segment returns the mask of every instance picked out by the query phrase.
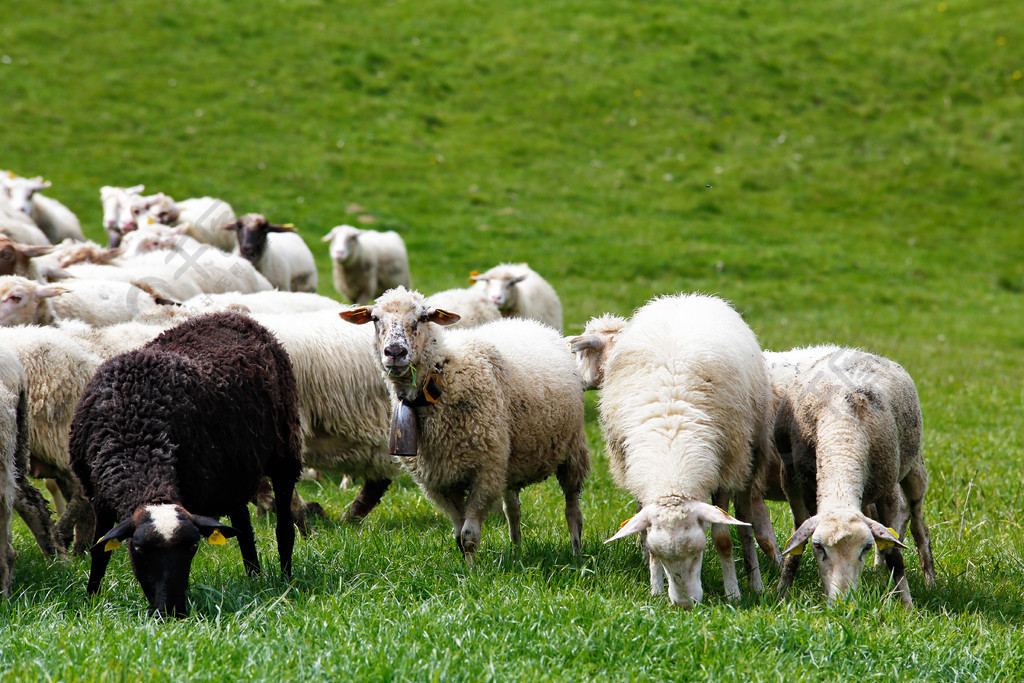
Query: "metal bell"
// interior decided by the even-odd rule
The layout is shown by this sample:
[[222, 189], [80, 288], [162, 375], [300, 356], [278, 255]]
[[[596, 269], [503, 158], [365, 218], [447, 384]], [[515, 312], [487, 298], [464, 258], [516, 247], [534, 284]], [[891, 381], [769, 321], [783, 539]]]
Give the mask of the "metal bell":
[[403, 401], [399, 401], [394, 407], [390, 426], [389, 447], [389, 454], [400, 456], [416, 456], [418, 440], [418, 423], [416, 414], [413, 408]]

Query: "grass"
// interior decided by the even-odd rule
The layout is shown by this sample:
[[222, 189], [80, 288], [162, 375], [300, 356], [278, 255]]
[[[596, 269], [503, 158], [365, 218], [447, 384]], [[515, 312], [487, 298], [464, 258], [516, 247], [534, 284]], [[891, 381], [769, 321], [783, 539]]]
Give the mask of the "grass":
[[[830, 341], [878, 352], [902, 363], [917, 380], [925, 421], [925, 455], [931, 475], [925, 515], [933, 533], [939, 586], [924, 588], [914, 551], [906, 553], [916, 609], [907, 613], [887, 599], [884, 575], [868, 571], [861, 594], [849, 604], [825, 607], [813, 567], [803, 566], [791, 603], [746, 591], [736, 607], [725, 603], [714, 552], [704, 564], [705, 603], [686, 614], [647, 594], [647, 574], [633, 545], [600, 543], [629, 515], [630, 500], [610, 482], [591, 396], [587, 416], [595, 470], [586, 490], [584, 558], [571, 557], [553, 481], [524, 494], [524, 546], [510, 549], [499, 516], [487, 520], [479, 566], [469, 572], [457, 558], [447, 522], [403, 480], [360, 529], [328, 523], [298, 545], [293, 582], [245, 578], [235, 547], [203, 549], [192, 570], [194, 616], [169, 625], [149, 618], [123, 555], [113, 561], [99, 600], [85, 598], [86, 559], [48, 565], [17, 520], [15, 597], [0, 606], [0, 674], [5, 680], [238, 679], [850, 679], [1016, 679], [1024, 675], [1024, 538], [1017, 512], [1022, 509], [1024, 238], [1019, 228], [1024, 160], [1022, 28], [1017, 3], [995, 0], [873, 3], [609, 2], [289, 2], [71, 3], [43, 0], [0, 26], [0, 95], [4, 101], [3, 167], [53, 180], [52, 194], [77, 211], [89, 236], [101, 238], [98, 186], [143, 183], [179, 198], [209, 194], [298, 227], [319, 259], [322, 293], [333, 295], [326, 249], [317, 240], [333, 225], [366, 216], [372, 227], [398, 230], [408, 243], [415, 285], [428, 292], [464, 284], [466, 274], [508, 260], [526, 260], [559, 290], [571, 334], [593, 315], [630, 312], [655, 294], [700, 290], [733, 300], [768, 349]], [[354, 493], [304, 483], [303, 494], [342, 510]], [[792, 525], [786, 506], [772, 503], [773, 521], [783, 539]], [[264, 565], [273, 565], [272, 530], [258, 527]]]

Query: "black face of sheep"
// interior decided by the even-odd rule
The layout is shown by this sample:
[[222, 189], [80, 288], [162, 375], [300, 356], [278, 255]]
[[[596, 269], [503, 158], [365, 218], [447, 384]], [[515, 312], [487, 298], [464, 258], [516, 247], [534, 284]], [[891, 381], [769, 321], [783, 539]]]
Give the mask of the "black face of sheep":
[[121, 541], [126, 541], [133, 572], [143, 589], [153, 613], [163, 616], [184, 617], [188, 611], [186, 595], [191, 564], [202, 538], [208, 538], [212, 544], [223, 544], [226, 538], [237, 536], [238, 531], [211, 518], [192, 514], [179, 505], [165, 504], [141, 507], [131, 518], [119, 524], [101, 537], [92, 550], [94, 554], [103, 553], [109, 560], [109, 553], [119, 546]]
[[235, 230], [240, 255], [247, 260], [254, 264], [261, 258], [265, 250], [267, 241], [267, 235], [272, 232], [295, 232], [294, 227], [288, 224], [282, 225], [270, 224], [265, 217], [259, 214], [251, 213], [242, 216], [235, 221], [221, 227], [225, 230]]

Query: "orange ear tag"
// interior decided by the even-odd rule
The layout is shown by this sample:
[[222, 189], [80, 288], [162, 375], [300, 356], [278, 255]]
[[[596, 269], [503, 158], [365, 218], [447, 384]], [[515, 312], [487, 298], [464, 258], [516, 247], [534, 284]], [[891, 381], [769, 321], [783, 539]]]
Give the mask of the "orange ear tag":
[[474, 281], [475, 283], [475, 278], [479, 275], [479, 271], [474, 270], [470, 272], [469, 278], [469, 282], [473, 283]]
[[114, 538], [107, 541], [104, 547], [104, 552], [110, 552], [117, 549], [121, 547], [121, 543], [118, 539]]
[[219, 530], [214, 530], [208, 538], [209, 543], [212, 545], [225, 545], [227, 540], [225, 536]]
[[621, 529], [622, 528], [631, 521], [632, 518], [629, 518], [621, 523], [619, 528]]

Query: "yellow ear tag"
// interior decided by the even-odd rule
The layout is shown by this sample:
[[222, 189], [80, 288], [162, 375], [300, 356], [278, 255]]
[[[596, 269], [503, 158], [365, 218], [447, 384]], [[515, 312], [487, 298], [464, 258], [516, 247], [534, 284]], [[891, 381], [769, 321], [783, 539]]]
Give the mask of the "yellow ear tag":
[[8, 177], [12, 179], [16, 177], [16, 174], [12, 171], [8, 171]]
[[[887, 549], [895, 545], [892, 541], [885, 539], [876, 539], [876, 547], [879, 551]], [[895, 530], [888, 526], [887, 529], [894, 537], [898, 538], [898, 535]]]
[[622, 528], [631, 521], [632, 518], [629, 518], [621, 523], [619, 528], [621, 529]]
[[121, 547], [121, 544], [119, 540], [115, 538], [108, 540], [104, 546], [104, 552], [110, 552], [117, 549]]
[[806, 541], [800, 544], [788, 553], [789, 555], [798, 556], [802, 555], [806, 547]]
[[293, 223], [286, 223], [282, 225], [284, 226], [282, 227], [289, 228], [293, 228], [295, 227]]
[[218, 530], [214, 530], [208, 538], [209, 543], [212, 545], [225, 545], [227, 540], [225, 536]]

